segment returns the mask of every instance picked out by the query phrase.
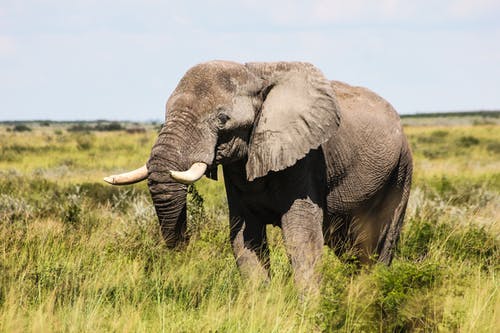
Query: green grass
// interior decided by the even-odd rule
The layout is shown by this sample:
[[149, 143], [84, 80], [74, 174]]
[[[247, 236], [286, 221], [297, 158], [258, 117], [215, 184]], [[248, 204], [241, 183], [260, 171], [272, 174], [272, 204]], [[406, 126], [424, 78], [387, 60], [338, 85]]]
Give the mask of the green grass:
[[202, 179], [189, 194], [189, 244], [182, 249], [171, 251], [164, 248], [146, 183], [123, 187], [108, 186], [101, 181], [103, 176], [139, 166], [145, 162], [157, 131], [150, 127], [147, 133], [128, 134], [123, 131], [107, 132], [67, 132], [70, 125], [30, 123], [31, 132], [6, 131], [13, 126], [0, 126], [0, 331], [69, 332], [133, 331], [154, 332], [309, 332], [313, 331], [340, 332], [471, 332], [495, 332], [500, 325], [499, 273], [500, 269], [500, 170], [498, 150], [500, 126], [492, 125], [405, 127], [415, 156], [415, 177], [405, 225], [396, 257], [391, 267], [377, 266], [359, 271], [350, 264], [341, 263], [326, 247], [321, 267], [322, 281], [320, 295], [314, 299], [303, 299], [296, 294], [279, 228], [269, 227], [273, 281], [268, 285], [255, 285], [240, 278], [228, 241], [228, 213], [223, 183]]

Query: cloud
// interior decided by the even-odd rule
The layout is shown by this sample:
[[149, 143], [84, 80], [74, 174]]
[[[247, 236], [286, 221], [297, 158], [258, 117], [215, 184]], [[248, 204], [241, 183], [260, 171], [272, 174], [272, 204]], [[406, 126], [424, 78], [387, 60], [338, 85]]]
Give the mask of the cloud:
[[348, 22], [366, 20], [372, 21], [375, 20], [392, 20], [406, 17], [412, 9], [411, 6], [402, 7], [400, 1], [394, 0], [384, 0], [375, 2], [362, 0], [338, 1], [319, 0], [314, 2], [312, 9], [312, 13], [313, 19], [323, 22]]
[[453, 17], [457, 18], [478, 17], [487, 15], [493, 12], [500, 12], [500, 2], [497, 0], [459, 0], [457, 1], [452, 1], [448, 7], [448, 13]]
[[406, 0], [381, 0], [377, 1], [367, 0], [328, 0], [294, 1], [278, 0], [273, 2], [258, 0], [248, 0], [243, 2], [243, 6], [255, 10], [257, 14], [265, 15], [273, 22], [279, 24], [308, 24], [351, 24], [386, 23], [406, 21], [423, 22], [441, 22], [445, 20], [456, 20], [479, 19], [492, 16], [500, 12], [500, 2], [496, 0], [445, 0], [441, 1], [429, 0], [414, 1]]
[[18, 117], [34, 118], [33, 111], [43, 112], [46, 119], [90, 118], [147, 119], [161, 116], [165, 100], [187, 68], [197, 63], [212, 59], [227, 59], [241, 62], [252, 61], [301, 60], [315, 63], [328, 77], [369, 87], [385, 96], [400, 111], [474, 108], [479, 106], [498, 107], [499, 96], [494, 89], [499, 86], [500, 33], [500, 4], [498, 0], [455, 1], [352, 0], [348, 1], [328, 0], [216, 0], [208, 2], [146, 0], [127, 0], [119, 3], [114, 0], [73, 0], [21, 1], [5, 0], [0, 6], [0, 104]]
[[13, 39], [7, 36], [4, 36], [0, 35], [0, 56], [11, 56], [15, 54], [16, 47]]

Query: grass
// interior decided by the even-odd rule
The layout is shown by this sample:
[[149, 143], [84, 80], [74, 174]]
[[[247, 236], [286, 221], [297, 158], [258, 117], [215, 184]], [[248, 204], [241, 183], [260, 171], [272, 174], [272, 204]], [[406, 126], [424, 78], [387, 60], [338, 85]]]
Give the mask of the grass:
[[328, 248], [324, 249], [321, 292], [317, 299], [301, 299], [291, 283], [291, 272], [278, 228], [269, 227], [273, 280], [264, 286], [241, 280], [228, 241], [227, 207], [223, 183], [202, 179], [189, 194], [190, 242], [184, 249], [171, 251], [164, 248], [147, 188], [144, 183], [126, 187], [110, 187], [99, 180], [105, 175], [134, 168], [145, 162], [157, 131], [151, 126], [146, 133], [128, 134], [123, 131], [105, 132], [68, 132], [69, 125], [32, 123], [30, 132], [13, 131], [9, 125], [0, 126], [0, 332], [67, 332], [124, 331], [155, 332], [312, 332], [431, 332], [495, 332], [500, 325], [499, 273], [500, 269], [500, 200], [499, 125], [405, 126], [415, 156], [415, 180], [398, 252], [391, 267], [377, 266], [359, 271], [355, 267], [340, 262]]

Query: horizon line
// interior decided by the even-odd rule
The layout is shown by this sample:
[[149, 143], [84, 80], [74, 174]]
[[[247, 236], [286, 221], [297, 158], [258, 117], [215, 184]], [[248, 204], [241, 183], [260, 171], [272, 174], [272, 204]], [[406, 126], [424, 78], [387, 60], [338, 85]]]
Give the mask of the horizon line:
[[[122, 120], [114, 119], [104, 119], [100, 118], [92, 119], [63, 119], [59, 120], [53, 119], [45, 119], [42, 118], [38, 119], [4, 119], [0, 120], [0, 123], [4, 124], [7, 123], [24, 122], [28, 123], [33, 122], [67, 123], [76, 122], [108, 122], [145, 123], [160, 123], [163, 121], [160, 119], [148, 119], [142, 120], [120, 119]], [[428, 111], [417, 111], [413, 113], [398, 113], [400, 117], [424, 116], [455, 115], [472, 115], [488, 113], [500, 113], [500, 108], [498, 109], [482, 109], [472, 110]]]

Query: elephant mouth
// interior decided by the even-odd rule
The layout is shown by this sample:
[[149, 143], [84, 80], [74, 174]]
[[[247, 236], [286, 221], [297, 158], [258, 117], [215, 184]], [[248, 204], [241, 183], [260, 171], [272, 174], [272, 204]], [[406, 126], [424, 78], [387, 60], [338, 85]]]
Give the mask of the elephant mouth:
[[216, 147], [215, 156], [213, 163], [215, 165], [210, 165], [208, 169], [214, 168], [216, 169], [218, 164], [227, 164], [246, 158], [248, 153], [249, 129], [243, 129], [238, 132], [233, 134], [229, 137], [221, 137], [218, 142]]
[[218, 173], [217, 164], [211, 164], [213, 165], [209, 165], [205, 174], [206, 177], [217, 181], [218, 179]]

